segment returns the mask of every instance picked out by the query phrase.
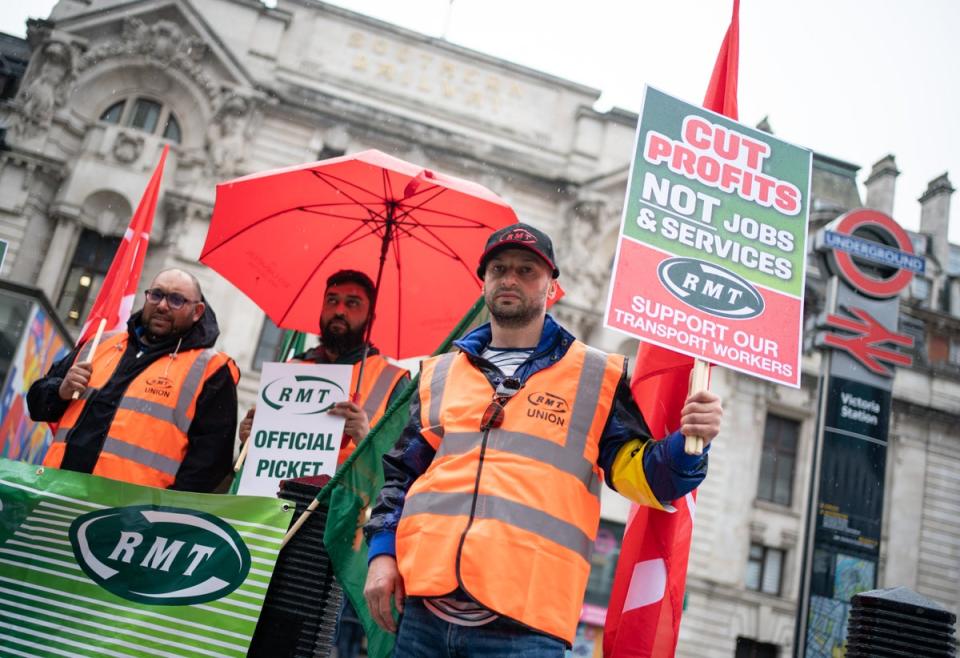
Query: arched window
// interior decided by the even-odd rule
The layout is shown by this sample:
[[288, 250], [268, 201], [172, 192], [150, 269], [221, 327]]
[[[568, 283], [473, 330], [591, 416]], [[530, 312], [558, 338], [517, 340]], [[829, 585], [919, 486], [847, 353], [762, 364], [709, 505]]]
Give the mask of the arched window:
[[154, 100], [142, 97], [134, 97], [118, 101], [109, 106], [100, 116], [100, 121], [107, 123], [127, 126], [151, 134], [159, 134], [163, 138], [176, 143], [181, 143], [182, 135], [179, 122], [170, 107]]
[[181, 132], [179, 124], [176, 118], [172, 112], [170, 112], [167, 121], [163, 136], [164, 138], [177, 143], [181, 143]]
[[103, 114], [101, 115], [100, 120], [108, 123], [115, 124], [119, 123], [123, 110], [126, 101], [120, 101], [115, 103], [105, 110]]

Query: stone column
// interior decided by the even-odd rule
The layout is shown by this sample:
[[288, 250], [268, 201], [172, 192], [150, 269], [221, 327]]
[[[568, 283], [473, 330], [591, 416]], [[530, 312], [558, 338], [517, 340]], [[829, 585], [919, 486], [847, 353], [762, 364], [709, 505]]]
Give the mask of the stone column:
[[927, 190], [918, 198], [921, 205], [920, 231], [930, 236], [930, 245], [929, 252], [937, 262], [933, 268], [928, 261], [928, 277], [932, 279], [930, 302], [930, 309], [941, 310], [941, 291], [946, 282], [945, 273], [947, 269], [950, 248], [948, 238], [950, 203], [952, 194], [955, 190], [949, 180], [948, 174], [945, 173], [929, 182]]
[[44, 259], [40, 272], [37, 278], [37, 286], [42, 289], [52, 303], [56, 304], [56, 293], [72, 259], [79, 230], [79, 225], [75, 217], [60, 215], [57, 218], [57, 224], [52, 236], [47, 253], [54, 256]]
[[942, 267], [946, 268], [947, 256], [949, 247], [948, 236], [949, 217], [951, 196], [955, 190], [948, 178], [949, 174], [945, 173], [929, 182], [927, 190], [918, 199], [921, 205], [920, 231], [931, 236], [933, 243], [933, 252]]

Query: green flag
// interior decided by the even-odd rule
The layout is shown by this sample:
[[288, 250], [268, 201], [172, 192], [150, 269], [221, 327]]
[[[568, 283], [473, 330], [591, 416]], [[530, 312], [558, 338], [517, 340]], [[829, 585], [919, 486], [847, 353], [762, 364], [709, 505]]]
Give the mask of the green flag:
[[[318, 495], [321, 504], [329, 507], [324, 537], [324, 542], [339, 582], [356, 611], [364, 627], [368, 642], [367, 649], [369, 658], [381, 658], [391, 654], [395, 637], [380, 628], [371, 618], [363, 596], [363, 590], [367, 573], [367, 559], [368, 547], [360, 529], [366, 520], [366, 511], [373, 504], [383, 484], [382, 456], [395, 444], [408, 420], [410, 399], [417, 392], [418, 375], [394, 400], [382, 418]], [[474, 324], [484, 306], [481, 297], [467, 313], [434, 354], [439, 354], [449, 351], [453, 342]]]

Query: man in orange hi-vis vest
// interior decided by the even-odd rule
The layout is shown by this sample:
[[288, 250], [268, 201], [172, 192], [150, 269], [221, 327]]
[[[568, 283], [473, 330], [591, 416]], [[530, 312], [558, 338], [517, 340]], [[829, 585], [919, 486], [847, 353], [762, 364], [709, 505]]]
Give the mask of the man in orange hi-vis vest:
[[144, 307], [132, 315], [125, 330], [105, 335], [90, 360], [91, 341], [79, 346], [30, 387], [27, 402], [33, 420], [59, 423], [54, 439], [43, 462], [45, 466], [88, 473], [142, 485], [198, 492], [212, 492], [230, 471], [234, 447], [239, 371], [231, 358], [213, 347], [220, 333], [215, 314], [203, 296], [197, 278], [183, 270], [171, 269], [158, 273], [146, 291]]
[[[366, 330], [371, 320], [371, 304], [376, 292], [372, 281], [365, 273], [355, 270], [339, 270], [328, 278], [320, 313], [319, 324], [321, 340], [320, 344], [302, 354], [295, 355], [290, 362], [328, 364], [345, 364], [353, 366], [350, 392], [356, 391], [364, 354]], [[368, 345], [357, 399], [338, 403], [328, 412], [345, 418], [344, 432], [338, 457], [338, 465], [343, 463], [381, 418], [393, 399], [410, 381], [409, 372], [389, 363], [374, 345]], [[345, 597], [338, 623], [336, 641], [338, 656], [357, 656], [364, 633], [356, 612]], [[251, 408], [240, 424], [239, 435], [241, 442], [246, 442], [252, 430], [255, 408]]]
[[[356, 390], [364, 349], [364, 338], [370, 321], [371, 301], [375, 295], [374, 284], [366, 274], [355, 270], [341, 270], [328, 277], [319, 320], [321, 343], [303, 354], [295, 355], [290, 362], [353, 365], [351, 392]], [[345, 418], [345, 427], [338, 462], [342, 464], [383, 415], [395, 393], [399, 392], [410, 379], [408, 371], [389, 363], [372, 344], [367, 349], [358, 399], [339, 403], [328, 413]], [[239, 434], [242, 443], [249, 439], [256, 408], [251, 408], [241, 422]]]
[[[599, 523], [600, 485], [603, 481], [633, 501], [662, 509], [699, 485], [706, 473], [707, 457], [684, 454], [684, 434], [703, 436], [706, 445], [719, 433], [722, 410], [719, 398], [709, 391], [697, 391], [687, 399], [678, 430], [661, 441], [654, 441], [629, 391], [624, 357], [601, 352], [575, 339], [544, 310], [559, 273], [550, 238], [532, 226], [517, 223], [490, 236], [478, 268], [491, 321], [456, 342], [459, 351], [426, 360], [422, 365], [418, 395], [411, 402], [411, 418], [396, 446], [383, 459], [385, 483], [365, 530], [370, 548], [365, 597], [375, 622], [397, 635], [395, 656], [562, 656], [574, 639], [590, 568], [590, 556]], [[401, 613], [399, 627], [392, 616], [391, 601]]]

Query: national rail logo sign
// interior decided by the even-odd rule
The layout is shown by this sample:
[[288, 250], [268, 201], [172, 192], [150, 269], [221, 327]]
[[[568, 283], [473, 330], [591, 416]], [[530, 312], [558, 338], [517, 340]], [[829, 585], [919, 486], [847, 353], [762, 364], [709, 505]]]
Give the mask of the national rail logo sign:
[[189, 605], [217, 600], [231, 593], [246, 580], [251, 564], [251, 556], [242, 538], [229, 524], [211, 514], [187, 509], [145, 505], [101, 509], [76, 517], [69, 529], [69, 538], [77, 563], [94, 582], [119, 597], [140, 603], [159, 605]]
[[799, 387], [807, 226], [812, 154], [807, 150], [647, 87], [640, 117], [604, 325], [636, 338], [778, 383]]
[[[926, 259], [915, 253], [909, 235], [890, 217], [876, 210], [862, 208], [851, 211], [840, 217], [818, 234], [816, 248], [826, 254], [828, 267], [856, 292], [875, 300], [891, 300], [909, 285], [915, 274], [924, 274]], [[865, 308], [866, 299], [838, 307], [838, 313], [830, 313], [821, 318], [815, 344], [842, 350], [871, 373], [888, 379], [895, 376], [894, 366], [911, 366], [913, 359], [898, 348], [912, 348], [914, 340], [911, 336], [897, 332], [889, 321], [887, 327]]]

